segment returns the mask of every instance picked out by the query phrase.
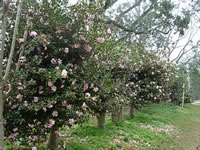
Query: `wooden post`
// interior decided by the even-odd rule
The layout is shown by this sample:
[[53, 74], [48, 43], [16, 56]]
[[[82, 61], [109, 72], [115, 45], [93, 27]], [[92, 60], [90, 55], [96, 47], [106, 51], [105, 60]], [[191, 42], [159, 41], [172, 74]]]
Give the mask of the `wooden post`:
[[184, 98], [185, 92], [184, 94], [185, 90], [184, 91], [185, 87], [185, 83], [183, 83], [183, 89], [182, 102], [182, 108], [183, 110], [184, 102]]

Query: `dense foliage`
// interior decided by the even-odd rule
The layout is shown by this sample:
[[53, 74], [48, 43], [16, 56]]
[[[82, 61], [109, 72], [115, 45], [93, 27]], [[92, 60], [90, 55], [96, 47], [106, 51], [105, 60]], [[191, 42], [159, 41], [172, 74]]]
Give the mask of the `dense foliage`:
[[[107, 112], [113, 111], [114, 106], [120, 104], [125, 105], [130, 104], [131, 107], [137, 108], [148, 102], [170, 101], [177, 98], [170, 96], [178, 88], [175, 79], [176, 76], [175, 67], [169, 63], [160, 59], [156, 54], [150, 52], [144, 48], [142, 44], [137, 44], [137, 46], [128, 46], [124, 43], [115, 40], [112, 35], [112, 30], [105, 24], [98, 20], [97, 12], [103, 9], [100, 4], [90, 5], [83, 2], [76, 5], [63, 8], [63, 3], [60, 1], [52, 0], [51, 2], [45, 1], [41, 3], [33, 2], [34, 7], [27, 10], [29, 12], [28, 16], [22, 13], [22, 21], [31, 18], [28, 37], [25, 42], [23, 38], [23, 33], [26, 29], [24, 22], [20, 23], [18, 43], [16, 49], [24, 45], [26, 50], [20, 59], [21, 67], [17, 74], [13, 66], [9, 81], [12, 85], [12, 93], [6, 101], [4, 113], [5, 119], [4, 123], [6, 130], [5, 134], [8, 140], [19, 140], [30, 145], [39, 141], [45, 141], [49, 132], [53, 130], [58, 134], [59, 128], [63, 126], [71, 126], [76, 123], [84, 122], [88, 118], [90, 114], [97, 115]], [[16, 51], [14, 62], [17, 62], [20, 51]], [[7, 41], [9, 43], [11, 39], [12, 31], [8, 30], [10, 34]], [[9, 23], [11, 29], [15, 21], [11, 19]], [[10, 45], [7, 43], [6, 48], [9, 49]]]

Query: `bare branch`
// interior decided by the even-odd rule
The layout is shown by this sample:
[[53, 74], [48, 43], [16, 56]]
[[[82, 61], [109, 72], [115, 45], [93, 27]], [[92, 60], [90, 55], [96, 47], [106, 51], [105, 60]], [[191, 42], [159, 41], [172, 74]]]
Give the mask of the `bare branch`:
[[25, 29], [23, 37], [24, 41], [25, 42], [21, 45], [20, 50], [20, 52], [17, 65], [16, 70], [17, 72], [19, 70], [20, 66], [20, 59], [23, 55], [24, 53], [25, 43], [27, 39], [28, 34], [28, 30], [30, 22], [30, 19], [32, 18], [28, 17], [27, 21], [27, 25]]
[[9, 74], [10, 69], [12, 62], [12, 60], [14, 53], [15, 46], [17, 33], [18, 31], [18, 29], [20, 18], [21, 13], [22, 5], [23, 0], [19, 0], [19, 2], [18, 6], [16, 19], [15, 24], [13, 36], [11, 48], [9, 57], [8, 62], [6, 69], [5, 74], [3, 78], [5, 80], [6, 80]]
[[136, 0], [136, 1], [133, 6], [132, 6], [125, 11], [120, 14], [117, 18], [117, 20], [118, 22], [121, 18], [123, 16], [129, 12], [133, 9], [141, 4], [142, 0]]

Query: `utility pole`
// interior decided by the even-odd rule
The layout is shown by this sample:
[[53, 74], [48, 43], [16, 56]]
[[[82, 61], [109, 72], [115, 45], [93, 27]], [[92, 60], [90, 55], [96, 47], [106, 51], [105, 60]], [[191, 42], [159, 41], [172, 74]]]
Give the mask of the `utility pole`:
[[184, 105], [185, 92], [185, 83], [183, 83], [183, 89], [182, 102], [182, 110]]

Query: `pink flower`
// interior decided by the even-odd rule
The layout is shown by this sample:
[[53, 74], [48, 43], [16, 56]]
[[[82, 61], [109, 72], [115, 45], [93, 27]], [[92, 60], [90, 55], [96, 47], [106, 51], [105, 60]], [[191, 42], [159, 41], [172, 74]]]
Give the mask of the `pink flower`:
[[94, 19], [95, 17], [95, 15], [94, 14], [90, 14], [89, 17], [90, 19]]
[[85, 103], [85, 101], [81, 107], [83, 110], [86, 110], [87, 106]]
[[58, 64], [61, 65], [62, 64], [62, 60], [60, 59], [58, 59]]
[[58, 112], [56, 111], [55, 110], [52, 114], [53, 117], [57, 117], [58, 116]]
[[78, 15], [78, 13], [74, 13], [74, 16], [77, 17]]
[[100, 37], [96, 39], [98, 41], [96, 42], [103, 43], [104, 43], [105, 39], [102, 37]]
[[60, 35], [59, 40], [62, 40], [63, 38], [63, 36], [61, 36]]
[[112, 32], [110, 28], [107, 30], [107, 33], [111, 34]]
[[88, 83], [84, 83], [84, 87], [83, 91], [86, 91], [88, 88]]
[[86, 99], [90, 98], [91, 94], [90, 96], [90, 93], [86, 93], [85, 96]]
[[84, 49], [88, 52], [90, 52], [92, 49], [93, 48], [89, 45], [85, 45]]
[[81, 45], [79, 44], [74, 44], [74, 46], [72, 47], [76, 48], [80, 48]]
[[38, 97], [34, 97], [34, 101], [35, 103], [38, 102]]
[[67, 72], [65, 68], [64, 70], [62, 70], [61, 76], [64, 78], [68, 77], [67, 76]]
[[95, 92], [99, 91], [98, 90], [98, 87], [94, 87], [93, 90]]
[[56, 86], [52, 86], [51, 88], [54, 93], [57, 89], [57, 87]]
[[29, 13], [33, 13], [33, 10], [31, 9], [28, 10]]
[[56, 122], [52, 119], [49, 120], [48, 128], [51, 128], [55, 123]]
[[30, 36], [34, 36], [33, 37], [37, 36], [37, 33], [34, 31], [33, 30], [30, 34]]
[[84, 23], [88, 23], [88, 19], [84, 19]]
[[69, 53], [69, 48], [65, 48], [64, 51], [66, 54]]
[[44, 21], [42, 17], [40, 19], [40, 23], [43, 23]]
[[20, 100], [22, 100], [23, 96], [24, 95], [18, 94], [16, 98]]
[[55, 64], [56, 62], [55, 58], [52, 58], [51, 61], [52, 64]]
[[24, 39], [23, 38], [19, 38], [19, 43], [23, 43], [24, 41]]
[[32, 150], [37, 150], [37, 147], [32, 147]]
[[48, 86], [51, 87], [53, 86], [53, 83], [52, 82], [48, 82]]
[[69, 121], [68, 121], [71, 126], [75, 121], [74, 119], [73, 119], [69, 119]]
[[71, 110], [72, 106], [71, 105], [67, 105], [67, 109], [70, 110]]
[[28, 102], [26, 101], [24, 101], [24, 106], [27, 107], [28, 106]]
[[78, 116], [79, 117], [83, 115], [83, 113], [78, 111], [76, 111], [76, 113]]
[[76, 82], [76, 80], [73, 80], [72, 82], [72, 86], [74, 86]]

